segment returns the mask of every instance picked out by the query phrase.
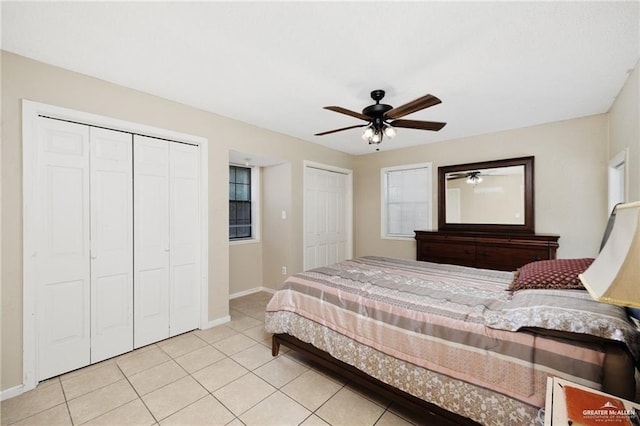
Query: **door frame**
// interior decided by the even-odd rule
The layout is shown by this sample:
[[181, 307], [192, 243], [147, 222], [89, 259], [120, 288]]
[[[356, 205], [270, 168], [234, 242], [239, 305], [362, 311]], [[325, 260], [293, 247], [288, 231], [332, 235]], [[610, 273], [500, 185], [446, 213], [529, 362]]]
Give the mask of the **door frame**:
[[38, 191], [37, 182], [37, 143], [38, 117], [42, 116], [55, 119], [64, 120], [95, 127], [100, 127], [200, 146], [200, 153], [201, 239], [200, 244], [201, 256], [200, 275], [201, 283], [199, 327], [205, 329], [208, 325], [208, 168], [208, 139], [202, 137], [113, 118], [23, 99], [22, 103], [23, 191], [23, 375], [22, 392], [36, 388], [37, 355], [36, 302], [36, 262], [37, 248], [35, 232], [37, 219], [35, 209]]
[[303, 269], [306, 264], [306, 231], [307, 227], [306, 218], [306, 199], [307, 195], [306, 190], [307, 169], [313, 168], [330, 172], [340, 173], [346, 175], [346, 190], [345, 219], [347, 238], [346, 256], [348, 260], [353, 257], [353, 172], [352, 170], [311, 161], [305, 159], [303, 162], [303, 186], [302, 184], [303, 196], [302, 214], [303, 220], [303, 244], [302, 248], [303, 252]]
[[608, 212], [610, 213], [615, 205], [621, 202], [627, 202], [629, 199], [629, 185], [628, 168], [629, 149], [628, 147], [618, 153], [609, 160], [607, 169], [608, 175]]

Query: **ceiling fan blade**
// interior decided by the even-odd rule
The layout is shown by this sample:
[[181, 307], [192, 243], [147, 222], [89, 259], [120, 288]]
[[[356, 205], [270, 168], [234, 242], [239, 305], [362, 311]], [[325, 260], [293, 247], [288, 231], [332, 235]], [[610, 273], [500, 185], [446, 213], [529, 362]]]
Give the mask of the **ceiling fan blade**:
[[468, 173], [447, 173], [446, 176], [446, 180], [453, 180], [457, 179], [466, 178], [468, 177]]
[[424, 130], [438, 131], [444, 127], [447, 123], [439, 122], [424, 121], [399, 119], [400, 120], [394, 120], [389, 123], [392, 127], [409, 128]]
[[337, 106], [325, 106], [324, 109], [325, 109], [340, 113], [364, 120], [366, 121], [370, 121], [371, 117], [364, 115], [364, 114], [349, 110], [345, 108]]
[[433, 95], [428, 94], [410, 102], [390, 110], [384, 115], [385, 118], [390, 119], [394, 119], [402, 117], [409, 114], [441, 103], [441, 100]]
[[363, 124], [359, 125], [355, 125], [337, 129], [332, 130], [319, 133], [316, 133], [315, 136], [320, 136], [333, 133], [342, 131], [355, 128], [364, 127], [368, 125], [366, 124]]

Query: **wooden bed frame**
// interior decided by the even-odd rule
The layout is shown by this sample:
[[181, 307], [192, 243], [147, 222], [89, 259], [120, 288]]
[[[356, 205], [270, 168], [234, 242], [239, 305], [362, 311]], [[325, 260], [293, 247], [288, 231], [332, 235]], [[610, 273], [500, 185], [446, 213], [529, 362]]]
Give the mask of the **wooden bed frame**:
[[272, 355], [277, 357], [281, 344], [300, 353], [326, 368], [355, 383], [364, 387], [414, 413], [421, 416], [424, 424], [448, 426], [465, 425], [479, 425], [470, 419], [448, 411], [431, 403], [425, 401], [398, 389], [370, 376], [358, 369], [335, 358], [321, 350], [288, 334], [273, 334], [272, 339]]

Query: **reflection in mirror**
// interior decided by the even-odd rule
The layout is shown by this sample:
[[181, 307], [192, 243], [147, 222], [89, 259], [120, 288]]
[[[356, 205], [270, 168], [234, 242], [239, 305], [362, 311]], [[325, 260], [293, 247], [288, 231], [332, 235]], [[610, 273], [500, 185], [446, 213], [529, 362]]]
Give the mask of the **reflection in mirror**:
[[492, 168], [446, 173], [446, 223], [524, 225], [524, 209], [525, 205], [524, 196], [524, 165]]
[[534, 156], [524, 157], [455, 165], [438, 167], [438, 231], [489, 232], [512, 233], [534, 233]]

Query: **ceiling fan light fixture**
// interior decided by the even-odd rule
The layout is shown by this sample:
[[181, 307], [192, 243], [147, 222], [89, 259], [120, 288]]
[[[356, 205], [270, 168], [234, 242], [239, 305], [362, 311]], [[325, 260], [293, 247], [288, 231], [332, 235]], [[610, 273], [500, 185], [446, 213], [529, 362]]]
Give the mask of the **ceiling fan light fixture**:
[[466, 178], [466, 183], [475, 185], [482, 182], [482, 178], [477, 174], [472, 174]]
[[362, 138], [367, 141], [370, 141], [374, 134], [374, 130], [371, 124], [364, 129], [364, 130], [362, 134]]
[[382, 140], [382, 132], [378, 131], [375, 131], [371, 137], [370, 142], [370, 143], [375, 144], [379, 144]]
[[385, 124], [384, 129], [384, 134], [390, 139], [394, 138], [395, 137], [397, 133], [395, 129], [390, 125], [389, 124]]

